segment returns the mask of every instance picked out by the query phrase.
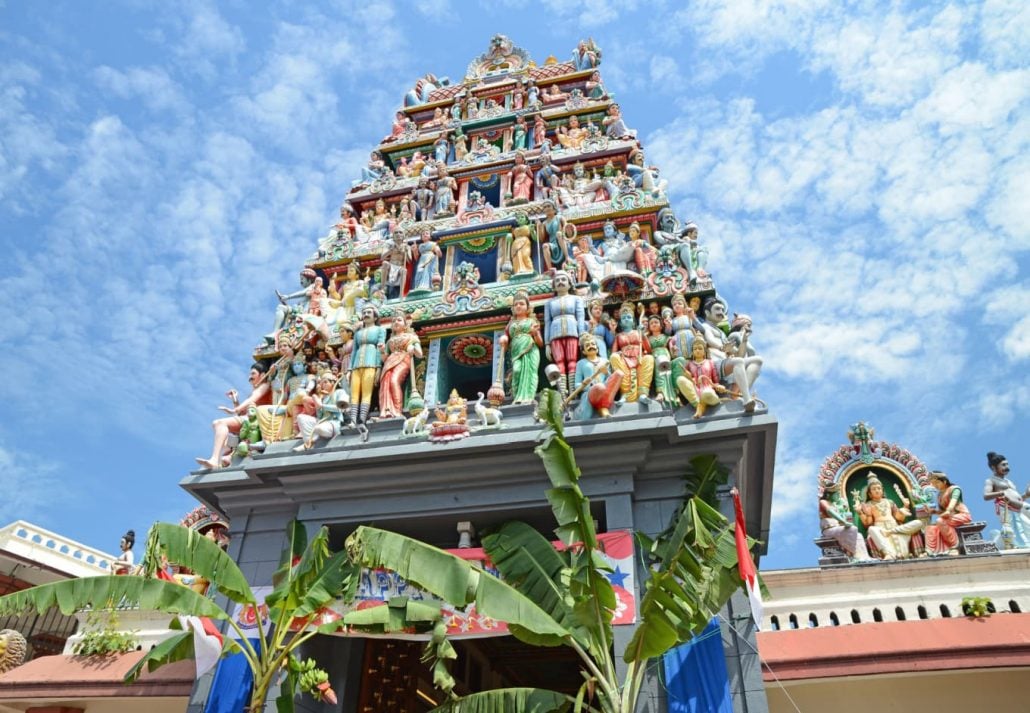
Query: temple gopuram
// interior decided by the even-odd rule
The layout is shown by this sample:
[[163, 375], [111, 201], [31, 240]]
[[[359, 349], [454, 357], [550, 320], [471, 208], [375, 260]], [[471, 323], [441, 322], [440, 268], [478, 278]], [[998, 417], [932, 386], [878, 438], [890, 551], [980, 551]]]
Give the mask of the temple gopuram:
[[[740, 490], [748, 533], [764, 543], [768, 537], [777, 424], [755, 390], [763, 362], [753, 343], [751, 317], [734, 313], [717, 288], [698, 226], [674, 214], [660, 169], [648, 163], [644, 149], [600, 75], [602, 52], [590, 39], [579, 43], [570, 61], [537, 61], [499, 34], [456, 82], [427, 73], [404, 97], [388, 135], [375, 147], [344, 198], [339, 221], [312, 241], [313, 253], [299, 269], [299, 284], [281, 292], [266, 335], [256, 335], [248, 396], [230, 390], [229, 416], [213, 421], [213, 444], [181, 486], [231, 524], [229, 551], [253, 584], [269, 583], [278, 563], [286, 523], [296, 518], [313, 530], [325, 525], [337, 549], [358, 525], [371, 523], [453, 551], [475, 551], [477, 534], [517, 518], [549, 534], [555, 525], [545, 493], [550, 484], [533, 448], [540, 429], [533, 407], [538, 390], [554, 387], [564, 398], [568, 421], [563, 435], [574, 447], [600, 537], [607, 542], [619, 604], [616, 651], [630, 641], [644, 578], [629, 533], [658, 534], [681, 500], [683, 471], [691, 457], [713, 453], [732, 473], [722, 501], [724, 514], [733, 519], [730, 485]], [[430, 710], [441, 699], [413, 641], [328, 635], [313, 639], [309, 652], [327, 667], [345, 710], [372, 713]], [[457, 611], [447, 622], [460, 656], [453, 669], [462, 692], [529, 684], [575, 694], [581, 682], [573, 652], [525, 647], [494, 622], [465, 618]], [[730, 691], [737, 710], [764, 711], [766, 704], [747, 597], [737, 594], [726, 608], [723, 640]], [[358, 597], [385, 602], [402, 584], [372, 577]], [[666, 711], [666, 691], [654, 673], [644, 697]], [[200, 681], [191, 710], [201, 710], [207, 685]]]
[[[886, 701], [917, 701], [916, 710], [959, 711], [963, 710], [1026, 711], [1025, 689], [1030, 675], [1030, 545], [1025, 538], [1030, 507], [1009, 477], [1009, 464], [1002, 454], [988, 452], [983, 488], [962, 488], [945, 472], [929, 469], [918, 456], [897, 443], [876, 439], [873, 427], [863, 421], [850, 426], [847, 442], [828, 455], [816, 475], [820, 536], [814, 540], [820, 550], [819, 567], [763, 572], [769, 595], [764, 602], [764, 627], [758, 638], [770, 711], [821, 710], [832, 700], [834, 710], [849, 713], [867, 710], [870, 690]], [[975, 518], [973, 512], [984, 506], [996, 511], [996, 524]]]

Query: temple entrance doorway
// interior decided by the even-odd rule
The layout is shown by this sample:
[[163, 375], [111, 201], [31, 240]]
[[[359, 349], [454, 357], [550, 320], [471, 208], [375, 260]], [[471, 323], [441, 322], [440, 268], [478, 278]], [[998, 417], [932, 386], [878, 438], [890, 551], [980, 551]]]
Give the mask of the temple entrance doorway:
[[[582, 682], [578, 658], [574, 652], [564, 647], [535, 647], [527, 645], [510, 636], [451, 640], [459, 656], [450, 668], [457, 682], [456, 690], [460, 695], [506, 687], [535, 687], [559, 691], [575, 696]], [[358, 707], [358, 713], [424, 713], [443, 703], [444, 695], [432, 685], [432, 672], [420, 659], [424, 642], [381, 639], [370, 639], [366, 641]]]

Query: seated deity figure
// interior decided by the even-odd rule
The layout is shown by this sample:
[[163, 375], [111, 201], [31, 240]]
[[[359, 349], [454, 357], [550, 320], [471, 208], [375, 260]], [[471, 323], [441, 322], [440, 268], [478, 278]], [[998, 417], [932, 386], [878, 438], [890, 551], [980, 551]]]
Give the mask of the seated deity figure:
[[570, 207], [581, 207], [596, 202], [606, 200], [617, 191], [612, 182], [606, 178], [596, 178], [587, 174], [585, 167], [578, 161], [573, 167], [573, 173], [571, 177], [566, 174], [567, 180], [558, 186], [558, 194], [563, 204]]
[[931, 555], [959, 555], [958, 545], [959, 539], [956, 527], [970, 523], [972, 519], [970, 511], [964, 503], [961, 489], [952, 483], [944, 472], [934, 471], [929, 475], [930, 483], [938, 493], [936, 509], [937, 518], [934, 523], [926, 527], [926, 550]]
[[580, 127], [579, 121], [577, 116], [573, 115], [569, 119], [567, 126], [560, 126], [557, 131], [557, 137], [561, 146], [566, 149], [578, 150], [589, 135], [586, 128]]
[[582, 357], [577, 363], [574, 384], [575, 390], [583, 389], [580, 394], [578, 405], [573, 416], [578, 419], [607, 418], [618, 394], [624, 374], [619, 370], [612, 371], [609, 361], [599, 354], [599, 342], [593, 333], [587, 332], [579, 337], [579, 347]]
[[613, 103], [609, 106], [607, 116], [602, 120], [602, 124], [605, 128], [605, 134], [612, 139], [632, 139], [636, 137], [636, 131], [627, 127], [621, 113], [621, 108], [617, 103]]
[[361, 169], [361, 178], [352, 182], [352, 187], [368, 184], [386, 175], [389, 170], [387, 167], [382, 155], [379, 151], [372, 151], [367, 165]]
[[910, 519], [913, 513], [906, 507], [899, 507], [892, 501], [884, 497], [883, 483], [872, 473], [867, 480], [866, 499], [864, 503], [860, 500], [859, 492], [855, 491], [855, 511], [859, 513], [860, 520], [866, 528], [868, 543], [871, 554], [882, 559], [890, 560], [910, 558], [916, 554], [917, 547], [913, 547], [913, 536], [923, 531], [925, 524], [921, 519]]
[[356, 319], [359, 300], [368, 297], [368, 281], [360, 278], [357, 263], [352, 261], [342, 273], [338, 273], [330, 283], [327, 299], [327, 319], [330, 324], [340, 325], [353, 323]]
[[983, 492], [984, 501], [994, 501], [1001, 524], [1001, 546], [1006, 549], [1030, 547], [1030, 487], [1021, 495], [1014, 481], [1009, 478], [1010, 466], [1004, 455], [990, 451], [987, 455], [988, 465], [992, 474], [986, 479]]
[[344, 416], [349, 404], [349, 398], [345, 389], [338, 388], [342, 378], [335, 375], [330, 371], [324, 371], [319, 375], [315, 392], [305, 397], [304, 408], [295, 416], [295, 425], [303, 442], [292, 450], [300, 451], [312, 448], [320, 442], [330, 440], [342, 431]]
[[762, 364], [761, 358], [747, 353], [754, 349], [747, 342], [745, 335], [749, 337], [751, 330], [750, 319], [742, 320], [738, 326], [739, 339], [729, 340], [721, 328], [721, 324], [728, 323], [726, 304], [720, 297], [713, 297], [706, 301], [703, 308], [704, 321], [695, 323], [708, 345], [710, 353], [718, 367], [720, 375], [730, 387], [735, 396], [739, 395], [744, 404], [745, 411], [749, 413], [755, 410], [757, 403], [752, 387], [760, 372]]
[[314, 391], [316, 384], [314, 376], [308, 373], [306, 359], [304, 352], [298, 352], [290, 356], [288, 371], [282, 360], [269, 370], [271, 393], [270, 404], [258, 406], [258, 419], [263, 440], [268, 444], [293, 437], [293, 417], [305, 397]]
[[226, 395], [232, 403], [232, 407], [220, 406], [219, 409], [228, 414], [228, 417], [217, 419], [211, 423], [214, 434], [214, 439], [212, 452], [209, 458], [196, 458], [197, 463], [206, 469], [214, 469], [228, 465], [230, 457], [227, 447], [230, 434], [239, 434], [242, 427], [252, 407], [270, 404], [272, 398], [271, 389], [267, 379], [268, 366], [261, 362], [256, 362], [250, 367], [249, 381], [252, 391], [246, 399], [240, 402], [238, 392], [234, 389], [227, 390]]
[[635, 258], [635, 246], [618, 229], [614, 222], [610, 220], [604, 223], [602, 239], [598, 250], [606, 262], [605, 275], [617, 271], [625, 271], [629, 269], [629, 265]]
[[666, 193], [668, 181], [659, 177], [659, 169], [655, 166], [646, 166], [644, 152], [640, 149], [636, 149], [630, 155], [630, 161], [626, 168], [626, 172], [633, 180], [634, 185], [647, 193], [655, 196]]
[[620, 389], [620, 400], [627, 402], [648, 402], [655, 369], [654, 357], [649, 353], [649, 344], [637, 328], [637, 322], [632, 303], [627, 302], [622, 305], [619, 312], [619, 331], [616, 335], [610, 360], [612, 367], [624, 374]]
[[819, 505], [820, 526], [822, 537], [832, 537], [852, 561], [870, 561], [870, 557], [865, 542], [858, 529], [852, 521], [852, 517], [840, 495], [840, 487], [838, 483], [830, 483], [820, 488]]
[[672, 382], [688, 404], [695, 408], [694, 419], [702, 418], [706, 410], [719, 404], [721, 394], [727, 393], [727, 388], [720, 383], [719, 367], [709, 355], [708, 345], [703, 339], [697, 338], [690, 341], [690, 358], [680, 355], [672, 361]]

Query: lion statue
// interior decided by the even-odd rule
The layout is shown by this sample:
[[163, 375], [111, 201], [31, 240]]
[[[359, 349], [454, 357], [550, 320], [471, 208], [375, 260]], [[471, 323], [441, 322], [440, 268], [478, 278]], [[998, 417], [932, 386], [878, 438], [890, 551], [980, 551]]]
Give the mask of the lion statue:
[[26, 640], [22, 634], [15, 630], [9, 629], [5, 629], [0, 632], [0, 673], [6, 672], [20, 665], [24, 662], [27, 651], [27, 644]]

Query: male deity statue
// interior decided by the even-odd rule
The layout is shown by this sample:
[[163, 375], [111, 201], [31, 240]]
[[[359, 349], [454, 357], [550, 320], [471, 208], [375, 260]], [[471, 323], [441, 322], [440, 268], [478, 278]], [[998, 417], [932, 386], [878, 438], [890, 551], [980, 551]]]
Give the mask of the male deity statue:
[[748, 341], [751, 332], [750, 319], [745, 316], [737, 325], [738, 336], [729, 341], [720, 326], [727, 323], [727, 304], [719, 297], [709, 298], [703, 307], [704, 321], [699, 323], [703, 336], [709, 347], [710, 354], [719, 367], [720, 376], [731, 385], [731, 392], [739, 395], [744, 404], [744, 410], [749, 413], [755, 410], [757, 403], [752, 388], [760, 373], [762, 365], [762, 359], [756, 355]]
[[988, 465], [992, 474], [986, 479], [983, 494], [984, 500], [995, 502], [996, 511], [1001, 522], [1001, 543], [1005, 549], [1030, 547], [1030, 505], [1027, 501], [1030, 497], [1030, 486], [1021, 496], [1014, 481], [1008, 478], [1010, 467], [1004, 455], [990, 451], [987, 455]]
[[624, 374], [620, 388], [622, 401], [629, 402], [648, 401], [650, 389], [653, 380], [655, 366], [654, 357], [648, 353], [649, 345], [637, 328], [636, 317], [632, 303], [627, 302], [619, 309], [619, 331], [616, 335], [610, 360], [612, 367]]
[[386, 329], [378, 324], [379, 312], [373, 304], [366, 304], [361, 311], [361, 324], [354, 334], [350, 365], [350, 400], [349, 414], [351, 425], [358, 429], [363, 441], [368, 438], [367, 422], [372, 400], [373, 392], [379, 378], [386, 338]]
[[568, 273], [561, 270], [555, 270], [551, 284], [556, 295], [545, 303], [544, 316], [544, 337], [547, 358], [557, 367], [559, 373], [558, 388], [564, 398], [574, 387], [574, 381], [579, 353], [579, 336], [588, 331], [585, 320], [585, 306], [582, 297], [570, 294], [572, 281]]
[[576, 419], [587, 419], [599, 417], [606, 418], [610, 416], [610, 412], [622, 382], [624, 374], [618, 370], [612, 371], [608, 361], [599, 354], [598, 341], [593, 333], [587, 332], [579, 337], [579, 347], [582, 357], [577, 364], [574, 382], [575, 389], [583, 388], [575, 414]]
[[838, 483], [831, 483], [820, 488], [819, 506], [820, 526], [823, 537], [832, 537], [846, 554], [854, 561], [867, 561], [871, 559], [868, 552], [865, 541], [852, 521], [852, 516], [842, 498], [840, 494], [840, 488]]
[[910, 519], [913, 513], [906, 507], [899, 507], [892, 501], [884, 497], [883, 483], [872, 473], [867, 480], [866, 499], [864, 503], [860, 502], [856, 490], [855, 509], [867, 531], [869, 543], [874, 549], [874, 554], [880, 558], [889, 560], [910, 558], [917, 553], [912, 541], [913, 536], [923, 531], [926, 524], [922, 519]]
[[409, 250], [403, 236], [400, 232], [396, 232], [391, 235], [392, 240], [391, 244], [382, 254], [383, 279], [386, 299], [395, 299], [400, 298], [407, 274], [407, 263]]

